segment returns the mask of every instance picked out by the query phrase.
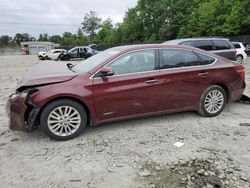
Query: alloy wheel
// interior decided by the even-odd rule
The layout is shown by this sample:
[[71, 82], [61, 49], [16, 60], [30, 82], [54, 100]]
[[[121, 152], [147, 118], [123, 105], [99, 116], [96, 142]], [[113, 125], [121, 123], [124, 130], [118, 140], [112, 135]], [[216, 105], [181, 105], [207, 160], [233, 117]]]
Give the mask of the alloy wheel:
[[244, 59], [240, 56], [237, 56], [237, 63], [242, 64], [243, 60]]
[[211, 91], [207, 94], [207, 95], [205, 99], [204, 104], [206, 111], [212, 114], [214, 114], [220, 111], [223, 106], [224, 102], [224, 100], [225, 100], [222, 92], [218, 90], [213, 90]]
[[74, 108], [70, 106], [60, 106], [51, 111], [48, 117], [47, 122], [49, 130], [54, 134], [58, 136], [69, 136], [73, 134], [77, 131], [81, 124], [81, 117], [79, 112]]

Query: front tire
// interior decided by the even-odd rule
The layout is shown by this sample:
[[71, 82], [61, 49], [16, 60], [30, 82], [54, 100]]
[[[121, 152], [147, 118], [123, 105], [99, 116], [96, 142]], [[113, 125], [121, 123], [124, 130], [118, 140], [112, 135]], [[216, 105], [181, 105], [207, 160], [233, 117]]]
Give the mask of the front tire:
[[43, 109], [40, 120], [41, 129], [44, 131], [47, 136], [53, 139], [58, 140], [66, 140], [71, 139], [76, 137], [83, 131], [86, 126], [87, 122], [87, 115], [85, 110], [82, 105], [77, 102], [73, 100], [67, 99], [61, 99], [50, 103]]
[[226, 104], [227, 98], [227, 96], [225, 90], [221, 87], [217, 85], [213, 85], [209, 87], [208, 87], [203, 93], [200, 99], [199, 113], [204, 116], [209, 117], [213, 117], [219, 115], [223, 110]]
[[72, 58], [68, 55], [66, 55], [63, 59], [63, 60], [68, 61]]

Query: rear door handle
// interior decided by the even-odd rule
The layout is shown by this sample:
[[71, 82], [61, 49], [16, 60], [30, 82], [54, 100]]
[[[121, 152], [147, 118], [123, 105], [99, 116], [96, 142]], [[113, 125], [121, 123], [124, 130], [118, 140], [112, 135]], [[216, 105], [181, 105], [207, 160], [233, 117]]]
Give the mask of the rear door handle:
[[153, 84], [158, 82], [158, 80], [156, 79], [151, 79], [146, 81], [144, 81], [148, 84]]
[[201, 72], [203, 73], [199, 73], [198, 76], [201, 77], [207, 77], [208, 76], [208, 72]]

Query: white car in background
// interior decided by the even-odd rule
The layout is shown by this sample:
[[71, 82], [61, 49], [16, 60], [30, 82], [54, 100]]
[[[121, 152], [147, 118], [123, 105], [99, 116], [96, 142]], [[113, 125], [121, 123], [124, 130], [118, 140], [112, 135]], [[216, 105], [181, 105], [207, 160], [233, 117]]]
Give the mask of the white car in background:
[[39, 52], [38, 55], [39, 60], [44, 60], [48, 59], [47, 52]]
[[244, 43], [238, 42], [232, 42], [232, 43], [234, 46], [237, 52], [236, 54], [237, 60], [237, 61], [239, 64], [243, 64], [245, 60], [247, 57], [246, 49], [243, 44]]
[[66, 52], [66, 50], [64, 49], [54, 49], [50, 51], [47, 53], [48, 58], [52, 60], [58, 60], [59, 55], [62, 53]]

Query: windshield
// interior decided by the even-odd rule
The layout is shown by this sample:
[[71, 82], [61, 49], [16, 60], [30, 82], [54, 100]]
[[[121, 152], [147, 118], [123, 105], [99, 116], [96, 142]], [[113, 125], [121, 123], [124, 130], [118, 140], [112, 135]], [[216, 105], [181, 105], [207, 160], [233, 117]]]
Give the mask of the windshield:
[[67, 52], [71, 52], [69, 53], [74, 52], [72, 51], [79, 49], [76, 47], [71, 49]]
[[74, 71], [81, 72], [88, 72], [93, 68], [100, 64], [101, 63], [105, 61], [114, 55], [118, 54], [120, 51], [117, 49], [109, 49], [92, 56], [89, 58], [76, 65], [72, 68]]

